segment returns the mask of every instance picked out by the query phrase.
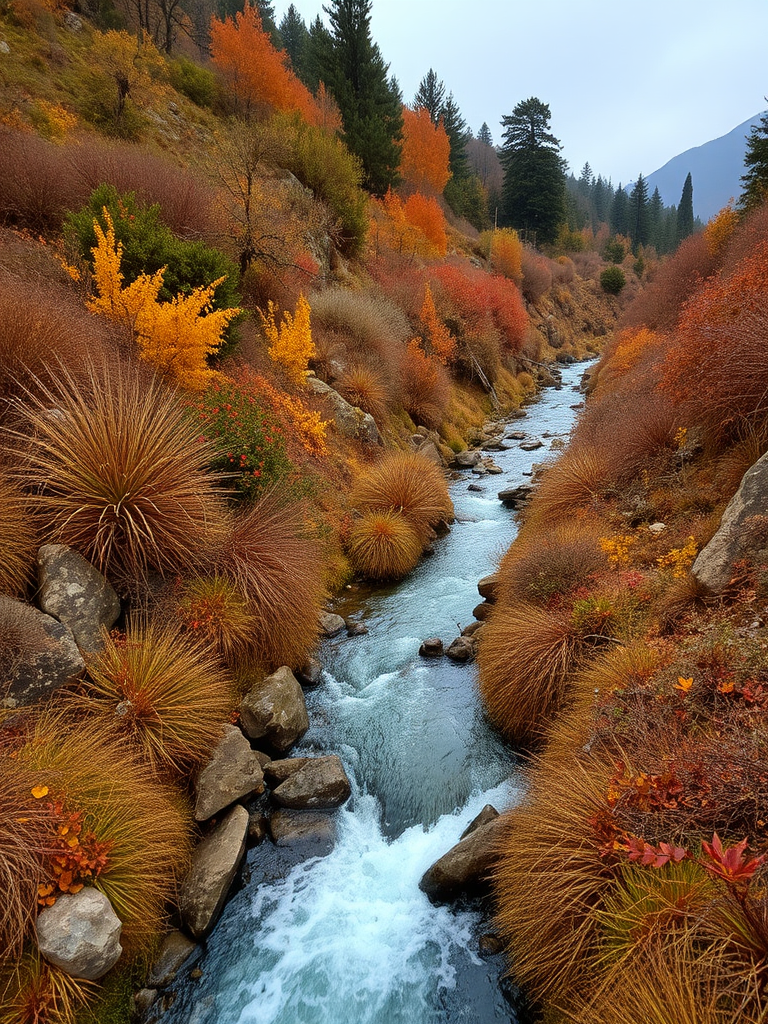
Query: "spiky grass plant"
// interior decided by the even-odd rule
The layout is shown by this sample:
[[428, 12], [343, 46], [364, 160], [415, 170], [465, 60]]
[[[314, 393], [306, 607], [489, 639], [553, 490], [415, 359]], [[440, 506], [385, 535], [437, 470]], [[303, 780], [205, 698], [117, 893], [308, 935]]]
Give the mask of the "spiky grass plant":
[[480, 696], [489, 719], [511, 743], [527, 744], [541, 739], [549, 722], [561, 708], [567, 688], [585, 650], [584, 641], [575, 634], [569, 616], [562, 612], [545, 610], [523, 602], [515, 602], [498, 608], [484, 626], [478, 652]]
[[193, 577], [181, 583], [177, 595], [177, 613], [185, 629], [205, 642], [228, 664], [248, 658], [252, 639], [258, 628], [257, 619], [234, 584], [220, 575]]
[[423, 544], [429, 535], [430, 527], [442, 519], [450, 518], [454, 513], [444, 474], [437, 466], [418, 454], [403, 452], [394, 452], [387, 455], [367, 471], [355, 485], [350, 500], [351, 505], [362, 513], [377, 511], [396, 511], [412, 525]]
[[348, 548], [350, 558], [355, 569], [372, 580], [389, 580], [400, 579], [409, 573], [418, 562], [422, 548], [421, 540], [413, 527], [398, 511], [369, 511], [355, 522], [350, 532]]
[[93, 982], [74, 978], [45, 960], [31, 945], [16, 963], [0, 967], [0, 1024], [75, 1024], [79, 1012], [98, 990]]
[[233, 517], [225, 540], [216, 558], [215, 571], [237, 589], [254, 621], [254, 629], [250, 641], [250, 660], [267, 670], [286, 665], [294, 668], [302, 664], [316, 643], [318, 635], [318, 619], [324, 594], [322, 560], [317, 543], [309, 536], [300, 505], [289, 503], [275, 491], [263, 496], [250, 508]]
[[29, 439], [26, 446], [22, 475], [27, 489], [36, 493], [36, 502], [42, 516], [47, 520], [52, 537], [77, 549], [107, 575], [133, 581], [143, 578], [150, 568], [164, 575], [196, 563], [221, 525], [221, 507], [214, 480], [206, 470], [211, 453], [177, 399], [156, 379], [142, 379], [138, 372], [124, 367], [90, 367], [82, 381], [63, 368], [58, 380], [28, 396], [26, 414]]
[[505, 942], [517, 981], [537, 1000], [557, 1001], [582, 988], [600, 953], [600, 933], [594, 910], [615, 884], [613, 872], [599, 852], [594, 827], [595, 816], [607, 810], [604, 794], [611, 768], [601, 770], [594, 758], [586, 765], [576, 757], [564, 761], [549, 761], [527, 776], [531, 785], [522, 803], [505, 815], [505, 827], [497, 845], [500, 857], [492, 877], [497, 929]]
[[586, 582], [590, 574], [604, 565], [605, 561], [599, 547], [599, 530], [587, 522], [565, 522], [556, 524], [552, 529], [540, 530], [534, 527], [523, 531], [499, 563], [499, 598], [512, 600], [519, 599], [545, 604], [556, 595], [561, 595]]
[[164, 926], [169, 901], [175, 896], [177, 880], [188, 864], [190, 849], [190, 813], [179, 793], [160, 782], [148, 765], [140, 763], [129, 749], [102, 721], [76, 720], [58, 710], [49, 709], [41, 713], [20, 740], [14, 755], [18, 762], [34, 776], [35, 786], [47, 787], [62, 798], [69, 810], [83, 813], [83, 829], [94, 835], [96, 841], [108, 847], [107, 864], [94, 883], [107, 897], [123, 924], [122, 942], [125, 949], [138, 950], [152, 942]]
[[32, 575], [33, 561], [38, 544], [37, 533], [30, 506], [22, 491], [6, 472], [0, 470], [0, 592], [18, 596], [23, 594]]
[[68, 700], [108, 734], [124, 736], [139, 757], [161, 777], [169, 773], [182, 777], [209, 754], [220, 736], [222, 725], [232, 710], [233, 696], [231, 683], [215, 655], [201, 639], [182, 633], [178, 623], [159, 625], [150, 622], [133, 624], [125, 637], [105, 636], [102, 650], [88, 656], [88, 678]]
[[525, 514], [526, 523], [547, 527], [565, 519], [571, 519], [579, 513], [583, 513], [596, 505], [610, 483], [611, 466], [607, 453], [585, 446], [580, 448], [571, 447], [554, 463], [548, 467]]
[[337, 391], [353, 405], [372, 415], [377, 422], [381, 423], [386, 415], [389, 399], [389, 390], [381, 373], [372, 366], [362, 362], [351, 364], [336, 381]]

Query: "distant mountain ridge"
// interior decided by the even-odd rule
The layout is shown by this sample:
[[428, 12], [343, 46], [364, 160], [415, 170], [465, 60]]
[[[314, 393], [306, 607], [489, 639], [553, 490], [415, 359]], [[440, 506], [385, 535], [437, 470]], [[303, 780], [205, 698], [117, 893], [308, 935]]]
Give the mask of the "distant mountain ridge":
[[758, 123], [762, 114], [758, 113], [723, 136], [688, 150], [674, 157], [663, 166], [646, 177], [650, 196], [657, 186], [665, 205], [679, 205], [683, 186], [688, 172], [692, 174], [694, 215], [705, 222], [717, 213], [732, 198], [737, 200], [741, 192], [741, 176], [744, 172], [744, 157], [747, 137], [753, 125]]

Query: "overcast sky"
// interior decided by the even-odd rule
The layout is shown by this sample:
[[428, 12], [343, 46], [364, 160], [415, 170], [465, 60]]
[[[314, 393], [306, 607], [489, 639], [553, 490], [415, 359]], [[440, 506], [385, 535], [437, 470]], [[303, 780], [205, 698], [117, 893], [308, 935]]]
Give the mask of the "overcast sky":
[[[552, 131], [560, 140], [570, 168], [578, 175], [585, 162], [617, 185], [651, 173], [679, 153], [723, 135], [765, 108], [768, 89], [768, 0], [647, 0], [630, 4], [613, 0], [376, 0], [372, 0], [372, 36], [400, 84], [405, 102], [411, 103], [422, 78], [431, 66], [453, 94], [474, 135], [485, 120], [496, 143], [501, 137], [500, 119], [520, 101], [535, 96], [550, 106]], [[308, 25], [322, 9], [322, 0], [292, 0]], [[291, 0], [274, 0], [278, 24]]]

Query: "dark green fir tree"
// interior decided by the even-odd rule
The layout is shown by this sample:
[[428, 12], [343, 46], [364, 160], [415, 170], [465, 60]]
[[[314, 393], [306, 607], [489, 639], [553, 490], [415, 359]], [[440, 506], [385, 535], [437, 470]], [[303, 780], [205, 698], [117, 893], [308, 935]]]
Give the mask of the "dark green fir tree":
[[744, 162], [746, 172], [741, 178], [743, 187], [739, 202], [739, 208], [747, 212], [763, 204], [768, 198], [768, 111], [762, 115], [758, 125], [753, 126], [747, 140]]
[[694, 228], [693, 195], [692, 174], [689, 172], [685, 180], [682, 191], [680, 203], [677, 209], [677, 241], [678, 243], [693, 234]]

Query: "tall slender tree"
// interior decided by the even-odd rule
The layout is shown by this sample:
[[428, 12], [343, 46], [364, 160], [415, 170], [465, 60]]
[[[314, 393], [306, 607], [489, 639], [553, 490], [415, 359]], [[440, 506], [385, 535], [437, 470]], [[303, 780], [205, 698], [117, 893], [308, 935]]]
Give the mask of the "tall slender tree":
[[678, 243], [692, 234], [694, 229], [693, 195], [692, 174], [689, 172], [685, 180], [682, 191], [680, 203], [677, 209], [677, 241]]
[[629, 197], [620, 182], [614, 195], [610, 210], [609, 225], [612, 234], [628, 235], [629, 231]]
[[648, 188], [643, 175], [639, 174], [629, 198], [629, 234], [633, 244], [633, 248], [636, 253], [639, 247], [649, 244], [650, 236], [650, 228]]
[[420, 83], [414, 99], [414, 106], [426, 109], [434, 125], [438, 124], [443, 112], [445, 96], [445, 87], [443, 82], [439, 80], [435, 71], [431, 67]]
[[291, 2], [278, 27], [279, 33], [283, 47], [289, 56], [293, 70], [303, 80], [302, 70], [305, 58], [308, 36], [308, 30], [303, 19], [294, 4]]
[[477, 134], [477, 139], [485, 145], [492, 147], [493, 145], [493, 139], [492, 134], [486, 122], [483, 122]]
[[515, 105], [511, 115], [505, 115], [502, 119], [504, 141], [501, 156], [504, 167], [504, 181], [502, 197], [502, 217], [505, 224], [534, 233], [538, 242], [547, 243], [554, 241], [558, 228], [565, 216], [565, 165], [560, 155], [560, 142], [550, 131], [550, 107], [534, 96]]
[[768, 200], [768, 110], [762, 116], [758, 125], [753, 125], [750, 134], [747, 138], [747, 143], [744, 160], [746, 172], [741, 178], [743, 186], [738, 206], [743, 210], [748, 211], [755, 208]]
[[324, 53], [320, 51], [320, 76], [338, 103], [342, 118], [344, 139], [349, 149], [359, 157], [363, 166], [365, 186], [374, 194], [381, 195], [397, 183], [402, 133], [402, 97], [396, 80], [387, 78], [388, 67], [371, 36], [370, 25], [372, 0], [331, 0], [330, 5], [323, 8], [330, 21], [330, 48]]

